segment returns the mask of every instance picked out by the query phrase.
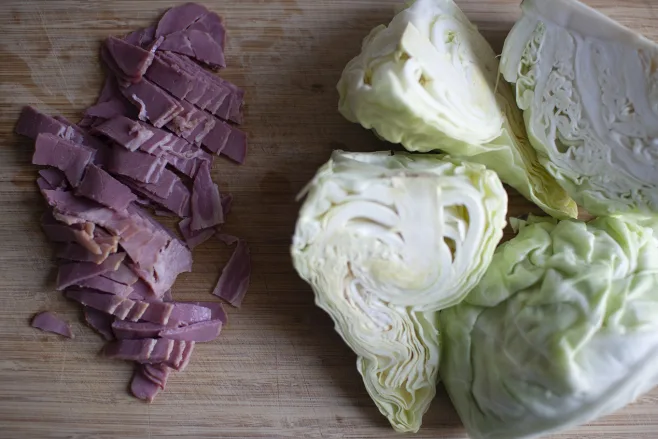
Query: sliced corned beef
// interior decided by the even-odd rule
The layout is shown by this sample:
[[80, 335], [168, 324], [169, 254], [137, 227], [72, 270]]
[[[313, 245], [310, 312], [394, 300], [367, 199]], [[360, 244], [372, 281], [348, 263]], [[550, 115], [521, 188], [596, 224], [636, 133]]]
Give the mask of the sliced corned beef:
[[226, 326], [228, 322], [228, 318], [223, 306], [221, 302], [211, 302], [204, 301], [200, 302], [188, 302], [190, 303], [210, 309], [211, 313], [211, 320], [220, 320], [223, 326]]
[[140, 110], [138, 116], [140, 120], [149, 120], [155, 127], [160, 128], [166, 124], [184, 110], [175, 99], [169, 96], [166, 92], [156, 85], [146, 79], [142, 79], [139, 83], [130, 85], [121, 89], [123, 94]]
[[172, 33], [185, 29], [206, 15], [209, 11], [202, 5], [190, 2], [171, 8], [165, 12], [159, 21], [155, 33], [155, 37], [166, 36]]
[[202, 244], [212, 237], [216, 233], [214, 228], [203, 229], [196, 231], [191, 230], [191, 218], [185, 218], [179, 222], [178, 226], [181, 233], [188, 247], [192, 249]]
[[143, 48], [151, 44], [156, 38], [155, 36], [156, 26], [151, 26], [146, 28], [142, 28], [132, 32], [124, 37], [124, 39], [127, 43], [139, 46]]
[[226, 67], [224, 54], [222, 46], [215, 40], [211, 34], [198, 28], [186, 29], [169, 34], [164, 37], [164, 41], [159, 46], [159, 50], [169, 51], [188, 56], [215, 69]]
[[205, 116], [204, 120], [199, 123], [194, 130], [193, 130], [188, 134], [184, 136], [186, 140], [197, 145], [202, 145], [203, 140], [214, 127], [218, 121], [208, 113], [203, 112], [204, 116]]
[[183, 353], [182, 351], [181, 360], [178, 364], [178, 368], [174, 368], [178, 371], [183, 371], [188, 365], [192, 355], [195, 345], [194, 341], [182, 341], [180, 342], [185, 343]]
[[87, 165], [93, 160], [95, 152], [93, 149], [77, 144], [71, 142], [49, 133], [41, 133], [37, 137], [32, 163], [37, 165], [50, 166], [56, 167], [64, 173], [69, 183], [75, 187], [79, 184]]
[[143, 370], [144, 365], [138, 364], [135, 368], [131, 381], [130, 386], [131, 393], [137, 398], [148, 402], [152, 402], [158, 394], [162, 388], [152, 380], [146, 376]]
[[55, 190], [57, 189], [46, 180], [42, 177], [38, 177], [36, 181], [37, 185], [38, 186], [40, 190]]
[[143, 371], [146, 377], [154, 383], [158, 385], [161, 389], [165, 388], [171, 369], [167, 366], [161, 363], [157, 363], [153, 364], [146, 364], [142, 365]]
[[129, 296], [130, 299], [150, 302], [153, 301], [158, 301], [162, 299], [158, 298], [150, 287], [144, 280], [137, 278], [137, 280], [132, 286], [133, 290]]
[[39, 133], [48, 133], [77, 143], [80, 139], [80, 135], [66, 125], [55, 119], [45, 114], [40, 112], [31, 106], [25, 106], [22, 110], [15, 128], [16, 133], [30, 138], [36, 140]]
[[114, 271], [108, 272], [101, 275], [113, 281], [136, 288], [136, 282], [138, 282], [139, 278], [124, 262]]
[[193, 104], [185, 101], [180, 101], [179, 103], [184, 109], [181, 113], [172, 119], [166, 126], [169, 129], [177, 135], [186, 139], [195, 131], [200, 124], [204, 124], [211, 115], [206, 115], [204, 111], [196, 108]]
[[178, 239], [176, 235], [173, 231], [166, 227], [156, 220], [145, 210], [135, 205], [131, 205], [128, 209], [129, 214], [135, 216], [139, 216], [143, 220], [150, 224], [154, 230], [158, 230], [168, 235], [173, 239]]
[[221, 47], [224, 51], [225, 45], [226, 31], [224, 25], [223, 20], [220, 16], [213, 12], [209, 12], [198, 20], [189, 26], [188, 29], [197, 29], [202, 30], [210, 34]]
[[84, 305], [115, 316], [122, 320], [136, 321], [141, 320], [149, 321], [155, 323], [166, 325], [174, 308], [173, 304], [161, 302], [147, 302], [129, 299], [118, 296], [96, 292], [92, 290], [66, 290], [66, 297], [76, 301]]
[[[87, 108], [84, 113], [85, 118], [97, 118], [100, 120], [106, 120], [118, 116], [123, 116], [132, 118], [136, 118], [138, 113], [134, 106], [121, 95], [117, 98], [112, 98], [111, 100], [99, 103]], [[94, 127], [98, 125], [95, 123]]]
[[143, 183], [153, 183], [157, 182], [163, 171], [167, 163], [165, 159], [137, 151], [131, 152], [123, 148], [114, 147], [108, 165], [108, 170], [113, 173], [126, 176]]
[[153, 230], [145, 227], [144, 229], [126, 239], [121, 240], [121, 246], [135, 263], [142, 269], [148, 270], [152, 268], [156, 262], [159, 256], [170, 240], [169, 236], [159, 231]]
[[164, 325], [148, 322], [132, 322], [120, 320], [116, 320], [111, 325], [114, 336], [118, 339], [136, 339], [153, 338], [157, 337], [160, 332], [166, 329]]
[[117, 115], [92, 128], [92, 133], [103, 135], [123, 147], [130, 151], [134, 151], [138, 149], [154, 136], [154, 131], [141, 123], [131, 119], [122, 115]]
[[215, 119], [215, 124], [208, 134], [202, 139], [202, 144], [210, 151], [217, 155], [223, 152], [228, 143], [230, 137], [233, 130], [238, 130], [227, 123], [218, 119]]
[[111, 324], [114, 320], [114, 316], [105, 313], [96, 309], [85, 306], [83, 306], [85, 319], [86, 323], [106, 340], [112, 340], [115, 338], [112, 332]]
[[89, 251], [89, 249], [84, 247], [76, 242], [67, 242], [59, 245], [56, 254], [57, 258], [73, 261], [82, 262], [92, 262], [98, 264], [102, 263], [110, 254], [115, 253], [117, 249], [116, 245], [112, 248], [108, 246], [102, 250], [106, 250], [99, 254], [95, 254]]
[[[162, 301], [167, 302], [174, 302], [171, 290], [167, 290], [162, 296]], [[212, 310], [211, 311], [212, 313]]]
[[53, 313], [46, 311], [35, 315], [31, 322], [31, 326], [44, 331], [58, 334], [70, 338], [74, 337], [71, 330], [70, 324]]
[[147, 78], [174, 96], [179, 99], [185, 99], [188, 94], [194, 89], [197, 82], [194, 77], [183, 70], [178, 66], [166, 62], [161, 56], [157, 55], [146, 73]]
[[210, 309], [203, 306], [200, 306], [193, 303], [181, 302], [173, 302], [174, 307], [170, 316], [168, 323], [169, 326], [177, 326], [188, 325], [194, 323], [211, 320], [211, 316], [212, 314]]
[[188, 362], [195, 342], [189, 342], [182, 340], [159, 339], [149, 338], [150, 339], [130, 340], [120, 340], [112, 341], [106, 344], [103, 350], [104, 356], [115, 359], [134, 361], [141, 363], [161, 363], [176, 370], [180, 370], [184, 369]]
[[213, 294], [225, 300], [232, 305], [239, 308], [248, 289], [250, 279], [251, 265], [249, 250], [246, 242], [240, 239], [231, 257], [221, 273], [219, 280], [212, 294]]
[[168, 328], [161, 330], [158, 334], [159, 337], [167, 339], [180, 340], [199, 342], [206, 342], [214, 340], [219, 336], [222, 326], [222, 322], [219, 320], [210, 320], [196, 323], [181, 327], [175, 328]]
[[233, 128], [228, 140], [225, 146], [221, 151], [221, 153], [236, 162], [240, 164], [244, 163], [246, 157], [247, 145], [246, 133], [240, 130]]
[[101, 255], [105, 252], [94, 239], [94, 231], [95, 225], [92, 223], [87, 223], [72, 225], [67, 225], [59, 222], [52, 217], [52, 213], [48, 211], [42, 216], [42, 228], [47, 237], [54, 242], [66, 243], [71, 242], [77, 243], [93, 254], [97, 255]]
[[190, 226], [191, 230], [195, 231], [210, 228], [224, 222], [221, 199], [218, 187], [212, 180], [208, 163], [204, 162], [201, 165], [194, 180], [191, 200], [192, 220]]
[[166, 291], [170, 289], [178, 275], [183, 272], [189, 272], [192, 268], [192, 255], [188, 248], [176, 239], [172, 239], [167, 246], [159, 255], [157, 261], [152, 269], [144, 269], [135, 265], [132, 268], [151, 288], [157, 297], [161, 297]]
[[131, 82], [139, 82], [150, 65], [154, 56], [152, 52], [143, 49], [138, 45], [134, 45], [122, 39], [110, 36], [106, 39], [104, 44], [109, 54], [113, 59], [114, 63], [120, 70], [121, 75], [126, 78], [130, 78]]
[[137, 199], [132, 193], [129, 188], [100, 168], [94, 165], [88, 166], [85, 174], [77, 190], [77, 194], [85, 197], [118, 211], [125, 210], [129, 204]]
[[170, 195], [166, 198], [160, 197], [152, 193], [137, 185], [125, 180], [123, 182], [136, 192], [141, 195], [148, 198], [154, 202], [181, 217], [189, 217], [191, 212], [190, 205], [190, 199], [191, 195], [189, 190], [181, 180], [176, 181]]
[[175, 137], [167, 147], [164, 156], [173, 167], [186, 175], [193, 178], [198, 170], [202, 162], [206, 161], [211, 165], [214, 157], [205, 151], [181, 138]]
[[122, 297], [128, 297], [132, 291], [132, 287], [129, 286], [99, 275], [94, 277], [78, 281], [75, 285], [79, 287], [88, 288], [116, 295]]
[[165, 169], [162, 174], [157, 183], [146, 184], [144, 183], [134, 182], [139, 186], [149, 192], [161, 198], [166, 198], [170, 196], [173, 191], [175, 186], [179, 184], [180, 178], [173, 172], [167, 169]]
[[63, 172], [55, 168], [48, 168], [39, 170], [39, 175], [54, 189], [68, 189], [68, 184], [66, 178]]
[[100, 264], [85, 262], [73, 262], [60, 265], [57, 278], [57, 289], [62, 290], [83, 280], [99, 275], [116, 270], [119, 266], [125, 257], [125, 253], [116, 253], [108, 256], [106, 260]]

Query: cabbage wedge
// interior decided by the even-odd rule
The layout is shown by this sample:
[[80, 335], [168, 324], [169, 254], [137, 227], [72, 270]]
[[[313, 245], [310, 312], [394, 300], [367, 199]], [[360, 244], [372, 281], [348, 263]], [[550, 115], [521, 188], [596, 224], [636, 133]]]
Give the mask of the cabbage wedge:
[[526, 136], [522, 115], [514, 101], [514, 92], [503, 80], [498, 84], [498, 62], [492, 48], [452, 0], [416, 0], [413, 4], [396, 15], [388, 26], [378, 26], [364, 39], [361, 53], [347, 64], [337, 86], [340, 95], [339, 110], [347, 119], [374, 131], [387, 141], [401, 144], [410, 151], [426, 152], [440, 149], [454, 157], [483, 164], [499, 174], [500, 178], [551, 215], [560, 218], [577, 217], [577, 206], [540, 163]]
[[597, 216], [625, 212], [655, 214], [658, 210], [658, 45], [622, 26], [602, 14], [575, 0], [523, 0], [522, 16], [506, 39], [501, 61], [501, 72], [506, 80], [515, 84], [517, 105], [523, 110], [529, 139], [547, 170], [578, 204]]
[[527, 222], [518, 222], [519, 235], [499, 247], [485, 276], [461, 304], [440, 313], [443, 345], [441, 376], [450, 397], [472, 439], [524, 439], [537, 437], [589, 422], [623, 407], [658, 384], [658, 240], [653, 229], [619, 218], [601, 217], [588, 223], [532, 218]]
[[294, 266], [300, 276], [310, 284], [315, 294], [316, 304], [327, 312], [334, 321], [336, 330], [358, 356], [357, 369], [362, 376], [367, 390], [381, 412], [398, 432], [417, 431], [435, 393], [440, 357], [440, 340], [438, 328], [438, 311], [459, 302], [478, 281], [488, 266], [505, 224], [507, 197], [498, 176], [481, 165], [459, 162], [443, 156], [378, 153], [348, 153], [336, 151], [308, 185], [296, 227], [291, 252]]

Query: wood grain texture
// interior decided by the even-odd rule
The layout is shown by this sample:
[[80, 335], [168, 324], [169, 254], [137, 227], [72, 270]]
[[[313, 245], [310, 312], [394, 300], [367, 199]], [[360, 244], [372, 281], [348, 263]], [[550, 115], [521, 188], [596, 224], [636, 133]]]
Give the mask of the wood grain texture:
[[[368, 132], [343, 120], [336, 110], [338, 96], [334, 87], [346, 62], [358, 52], [362, 38], [377, 24], [388, 22], [400, 0], [206, 0], [205, 5], [225, 16], [229, 33], [226, 77], [247, 90], [246, 128], [251, 139], [247, 163], [240, 167], [220, 159], [213, 172], [222, 189], [234, 193], [235, 205], [225, 230], [248, 239], [253, 257], [253, 281], [242, 310], [230, 310], [230, 324], [216, 342], [199, 345], [187, 372], [173, 375], [165, 392], [150, 406], [134, 399], [126, 391], [132, 368], [128, 364], [98, 359], [102, 340], [80, 322], [80, 310], [54, 291], [54, 265], [49, 247], [37, 224], [44, 206], [34, 183], [36, 169], [29, 164], [33, 145], [11, 132], [21, 107], [30, 103], [49, 113], [75, 118], [97, 97], [102, 77], [97, 56], [100, 40], [110, 34], [120, 34], [154, 22], [162, 11], [176, 3], [168, 1], [140, 1], [4, 0], [0, 12], [0, 295], [0, 438], [163, 438], [170, 437], [221, 438], [398, 438], [370, 400], [355, 369], [355, 357], [335, 333], [328, 317], [314, 306], [311, 290], [295, 275], [289, 260], [288, 249], [298, 208], [294, 196], [335, 148], [363, 151], [385, 148]], [[629, 407], [595, 423], [555, 437], [565, 439], [646, 439], [658, 437], [658, 390]], [[181, 300], [205, 300], [230, 252], [221, 243], [212, 241], [194, 251], [194, 273], [180, 276], [173, 295]], [[519, 12], [517, 0], [462, 0], [458, 3], [498, 49]], [[594, 0], [587, 2], [651, 38], [657, 38], [658, 9], [652, 0]], [[440, 390], [417, 438], [462, 438], [466, 436], [444, 392]], [[35, 312], [50, 308], [74, 322], [75, 340], [66, 340], [31, 329], [27, 322]], [[517, 195], [511, 194], [510, 214], [539, 212]]]

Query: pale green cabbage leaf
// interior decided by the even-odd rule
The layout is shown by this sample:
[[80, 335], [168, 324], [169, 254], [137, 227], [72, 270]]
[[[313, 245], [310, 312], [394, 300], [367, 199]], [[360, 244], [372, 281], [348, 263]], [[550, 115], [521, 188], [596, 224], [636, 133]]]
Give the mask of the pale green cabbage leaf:
[[504, 79], [515, 84], [517, 105], [522, 109], [530, 141], [537, 151], [541, 162], [577, 203], [594, 215], [605, 215], [620, 212], [658, 213], [658, 45], [622, 26], [602, 14], [575, 0], [523, 0], [522, 16], [506, 39], [500, 66]]
[[524, 439], [537, 437], [589, 422], [623, 407], [658, 384], [658, 240], [652, 229], [621, 218], [601, 217], [589, 223], [532, 218], [529, 222], [517, 221], [518, 235], [498, 248], [484, 277], [461, 304], [440, 313], [443, 344], [441, 377], [471, 439]]
[[401, 143], [407, 150], [425, 152], [439, 149], [455, 157], [483, 164], [500, 174], [500, 178], [551, 215], [560, 218], [577, 217], [577, 206], [540, 163], [528, 141], [521, 113], [514, 101], [514, 92], [503, 80], [498, 84], [498, 61], [492, 48], [452, 0], [418, 0], [395, 16], [389, 25], [376, 27], [363, 41], [361, 53], [347, 64], [337, 86], [340, 95], [339, 110], [348, 120], [359, 123], [390, 142]]
[[334, 321], [336, 330], [358, 356], [357, 366], [368, 392], [381, 412], [397, 431], [417, 431], [435, 393], [440, 356], [440, 340], [438, 328], [438, 310], [458, 303], [479, 280], [488, 266], [505, 224], [507, 197], [498, 176], [481, 165], [458, 162], [445, 156], [378, 153], [348, 153], [336, 151], [308, 185], [296, 227], [291, 252], [294, 266], [300, 276], [310, 284], [315, 294], [316, 304], [327, 312]]

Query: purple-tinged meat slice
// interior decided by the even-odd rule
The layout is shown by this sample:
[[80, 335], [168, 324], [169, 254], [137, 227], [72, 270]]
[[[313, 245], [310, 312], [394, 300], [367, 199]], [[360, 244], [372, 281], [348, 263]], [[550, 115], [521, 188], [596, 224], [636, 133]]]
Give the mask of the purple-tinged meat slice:
[[131, 293], [133, 289], [129, 286], [115, 281], [102, 276], [96, 276], [94, 277], [82, 280], [76, 283], [76, 286], [84, 288], [88, 288], [122, 297], [128, 297]]
[[217, 119], [213, 117], [209, 114], [204, 112], [205, 120], [201, 121], [194, 130], [184, 137], [186, 140], [197, 145], [201, 145], [206, 136], [207, 136], [217, 123]]
[[171, 290], [167, 290], [162, 296], [162, 301], [165, 302], [174, 302]]
[[137, 45], [130, 44], [124, 40], [111, 36], [106, 39], [104, 44], [115, 65], [120, 69], [121, 77], [131, 78], [132, 82], [139, 82], [150, 65], [153, 60], [154, 54], [151, 52], [143, 49]]
[[153, 291], [150, 287], [144, 280], [137, 278], [137, 282], [132, 285], [133, 290], [128, 298], [135, 300], [150, 302], [155, 301], [160, 301], [161, 299], [157, 297]]
[[182, 351], [181, 360], [178, 364], [178, 367], [173, 368], [178, 371], [183, 371], [188, 365], [192, 355], [193, 350], [195, 346], [195, 341], [181, 341], [181, 343], [185, 343], [183, 353]]
[[188, 94], [195, 88], [196, 80], [193, 76], [182, 70], [179, 66], [168, 63], [161, 56], [156, 56], [146, 73], [146, 77], [151, 81], [174, 96], [179, 99], [185, 99]]
[[149, 212], [135, 205], [131, 205], [128, 209], [129, 214], [133, 216], [133, 217], [138, 216], [144, 221], [152, 226], [153, 230], [157, 230], [163, 232], [168, 235], [173, 239], [178, 239], [175, 233], [171, 230], [163, 225], [152, 217]]
[[233, 127], [225, 122], [215, 118], [215, 124], [208, 134], [203, 138], [202, 143], [208, 150], [217, 155], [223, 152], [228, 142], [233, 130], [238, 130], [237, 128]]
[[161, 363], [156, 363], [154, 364], [146, 364], [142, 365], [143, 372], [146, 377], [151, 381], [159, 386], [160, 388], [164, 390], [169, 376], [172, 369]]
[[90, 250], [75, 242], [68, 242], [58, 245], [56, 256], [57, 258], [71, 261], [84, 262], [92, 262], [98, 264], [102, 263], [110, 255], [108, 254], [116, 253], [117, 248], [116, 244], [113, 249], [106, 246], [101, 254], [95, 254], [89, 251]]
[[123, 262], [115, 271], [109, 272], [102, 274], [102, 276], [110, 280], [129, 286], [131, 286], [136, 289], [136, 284], [140, 278]]
[[224, 54], [222, 46], [215, 40], [211, 34], [198, 28], [192, 28], [175, 32], [165, 36], [163, 42], [159, 45], [159, 50], [172, 52], [191, 57], [213, 69], [217, 69], [226, 67]]
[[159, 231], [155, 231], [150, 229], [145, 229], [120, 242], [121, 246], [135, 263], [142, 269], [150, 270], [156, 262], [161, 252], [166, 246], [170, 240], [169, 236]]
[[139, 83], [122, 88], [122, 92], [139, 110], [138, 116], [140, 120], [149, 120], [156, 128], [161, 128], [182, 111], [183, 109], [178, 102], [159, 87], [146, 79], [142, 79]]
[[48, 133], [43, 133], [38, 135], [35, 145], [35, 151], [32, 160], [32, 164], [47, 166], [52, 166], [61, 170], [65, 175], [70, 184], [75, 187], [79, 184], [87, 165], [92, 162], [95, 152], [93, 149], [76, 144]]
[[212, 180], [208, 163], [203, 162], [194, 180], [191, 200], [192, 218], [190, 226], [191, 230], [196, 231], [213, 227], [224, 222], [221, 199], [218, 187]]
[[189, 177], [193, 178], [198, 170], [202, 162], [205, 161], [212, 165], [213, 160], [213, 156], [205, 151], [181, 138], [176, 137], [172, 141], [166, 148], [164, 156], [173, 167]]
[[250, 254], [246, 242], [240, 240], [237, 245], [231, 257], [221, 273], [219, 280], [212, 294], [213, 294], [225, 300], [232, 305], [236, 307], [240, 307], [249, 285], [251, 268]]
[[110, 255], [103, 263], [98, 264], [87, 262], [73, 262], [60, 265], [57, 278], [57, 290], [62, 290], [70, 286], [74, 285], [83, 280], [116, 270], [119, 266], [125, 257], [125, 253], [117, 253]]
[[151, 44], [156, 38], [155, 34], [156, 28], [155, 26], [151, 26], [146, 28], [142, 28], [132, 32], [123, 38], [127, 43], [142, 47], [143, 48]]
[[87, 324], [106, 340], [112, 340], [115, 338], [111, 326], [115, 316], [110, 315], [98, 310], [85, 306], [83, 306], [85, 320]]
[[194, 105], [184, 101], [180, 101], [180, 105], [185, 109], [181, 113], [172, 119], [166, 126], [169, 129], [177, 135], [184, 138], [189, 137], [196, 129], [199, 125], [205, 123], [209, 116], [202, 110], [197, 109]]
[[203, 306], [200, 306], [193, 303], [183, 302], [172, 302], [174, 306], [168, 322], [168, 326], [175, 326], [188, 325], [199, 322], [211, 320], [211, 316], [212, 314], [210, 309]]
[[226, 31], [224, 25], [223, 20], [220, 16], [213, 12], [210, 12], [188, 27], [188, 29], [198, 29], [203, 30], [209, 33], [221, 47], [223, 51], [225, 48]]
[[94, 165], [88, 166], [85, 174], [77, 190], [77, 195], [83, 196], [115, 210], [120, 211], [127, 209], [128, 205], [136, 200], [130, 189], [100, 168]]
[[215, 229], [213, 228], [204, 229], [196, 231], [191, 230], [191, 218], [185, 218], [179, 222], [178, 226], [181, 233], [188, 247], [192, 249], [202, 244], [212, 237], [215, 233]]
[[84, 113], [84, 116], [90, 118], [97, 118], [103, 120], [111, 119], [118, 116], [123, 116], [131, 118], [137, 118], [137, 111], [132, 104], [125, 99], [121, 94], [119, 97], [111, 99], [111, 100], [99, 103], [87, 108]]
[[158, 334], [159, 337], [168, 339], [201, 342], [206, 342], [214, 340], [219, 336], [222, 326], [222, 322], [219, 320], [211, 320], [209, 321], [204, 321], [177, 328], [168, 328], [161, 330]]
[[140, 152], [131, 152], [123, 148], [114, 148], [108, 166], [108, 170], [112, 173], [123, 175], [144, 183], [156, 183], [164, 170], [167, 163], [165, 159]]
[[147, 127], [153, 132], [153, 136], [142, 145], [140, 146], [140, 150], [147, 153], [157, 156], [162, 156], [165, 152], [165, 148], [169, 145], [172, 140], [176, 138], [174, 135], [163, 130], [151, 126]]
[[203, 301], [201, 302], [188, 302], [190, 303], [210, 309], [211, 313], [211, 317], [210, 320], [220, 320], [225, 327], [228, 323], [228, 317], [221, 302], [213, 302]]
[[103, 122], [92, 129], [92, 133], [103, 135], [129, 151], [134, 151], [138, 149], [154, 136], [154, 132], [144, 125], [127, 117], [120, 115], [114, 117]]
[[112, 251], [108, 246], [102, 245], [97, 242], [94, 235], [95, 225], [92, 223], [84, 223], [72, 225], [67, 225], [59, 222], [53, 217], [51, 212], [47, 211], [42, 218], [42, 228], [49, 240], [59, 243], [76, 243], [83, 247], [93, 254], [105, 258], [103, 255], [115, 252], [116, 248]]
[[141, 339], [158, 337], [158, 334], [167, 328], [163, 325], [149, 322], [132, 322], [117, 320], [112, 323], [111, 327], [114, 335], [118, 339]]
[[135, 265], [131, 268], [150, 286], [156, 297], [161, 297], [166, 291], [170, 289], [178, 275], [183, 272], [189, 272], [192, 268], [192, 256], [190, 250], [177, 239], [172, 239], [167, 246], [159, 255], [157, 261], [152, 269], [144, 269]]
[[232, 160], [240, 164], [244, 163], [246, 157], [247, 145], [246, 133], [242, 131], [237, 129], [233, 129], [225, 146], [221, 152], [223, 154]]
[[175, 184], [169, 196], [165, 198], [160, 197], [131, 182], [124, 180], [124, 183], [130, 187], [134, 191], [181, 217], [189, 217], [191, 212], [190, 205], [190, 199], [191, 195], [188, 189], [180, 178]]
[[70, 338], [74, 338], [71, 329], [70, 324], [53, 313], [46, 311], [38, 314], [32, 319], [31, 326], [44, 331], [58, 334]]
[[130, 385], [131, 393], [137, 398], [148, 402], [152, 402], [158, 394], [162, 388], [152, 380], [146, 376], [142, 369], [144, 365], [138, 364], [135, 369]]
[[161, 302], [145, 302], [108, 294], [101, 293], [90, 290], [66, 290], [66, 297], [76, 301], [84, 305], [115, 316], [122, 320], [136, 321], [141, 320], [166, 325], [174, 308], [174, 304]]
[[175, 340], [147, 338], [149, 339], [130, 340], [126, 339], [122, 340], [111, 341], [104, 346], [103, 351], [104, 356], [115, 359], [134, 361], [147, 364], [154, 364], [161, 363], [176, 370], [181, 370], [186, 364], [185, 360], [189, 361], [194, 342], [190, 342]]
[[67, 189], [68, 185], [64, 173], [59, 170], [55, 168], [47, 168], [39, 170], [39, 175], [53, 187], [53, 189]]
[[59, 121], [47, 115], [40, 112], [31, 106], [25, 106], [22, 110], [15, 128], [16, 133], [35, 140], [40, 133], [48, 133], [64, 139], [76, 141], [80, 139], [77, 133]]
[[182, 184], [184, 183], [179, 183], [180, 179], [175, 173], [167, 169], [165, 169], [157, 183], [148, 184], [136, 182], [134, 183], [149, 192], [161, 198], [165, 199], [170, 196], [177, 184]]
[[47, 181], [42, 177], [38, 177], [36, 181], [37, 185], [41, 191], [46, 190], [55, 190], [57, 189], [53, 186]]
[[190, 2], [172, 8], [165, 12], [158, 23], [155, 33], [155, 37], [166, 36], [172, 33], [185, 29], [210, 12], [202, 5]]

